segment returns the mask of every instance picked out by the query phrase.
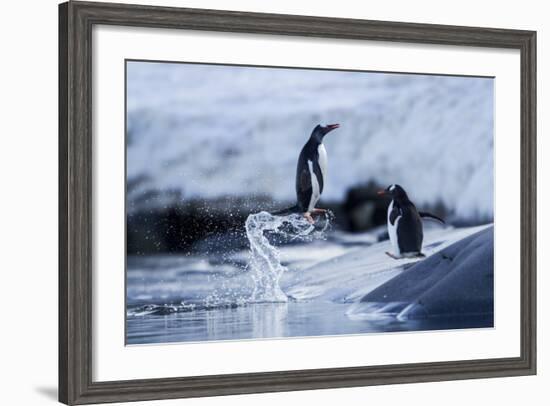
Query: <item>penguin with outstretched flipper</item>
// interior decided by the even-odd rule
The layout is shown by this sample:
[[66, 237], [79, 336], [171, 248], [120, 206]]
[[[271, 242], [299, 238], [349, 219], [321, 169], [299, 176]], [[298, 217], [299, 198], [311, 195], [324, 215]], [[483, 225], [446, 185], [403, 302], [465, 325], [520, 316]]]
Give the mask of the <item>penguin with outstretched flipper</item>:
[[301, 150], [298, 160], [297, 166], [295, 188], [296, 186], [297, 203], [294, 207], [271, 213], [275, 215], [285, 215], [293, 213], [301, 213], [311, 224], [315, 223], [311, 214], [325, 213], [326, 210], [315, 207], [322, 194], [327, 175], [327, 155], [323, 140], [326, 134], [338, 128], [340, 124], [330, 124], [325, 126], [317, 125], [313, 130], [309, 139]]
[[388, 207], [387, 218], [387, 224], [390, 241], [394, 251], [394, 255], [386, 251], [386, 254], [395, 259], [407, 257], [423, 257], [422, 251], [423, 233], [423, 229], [422, 218], [431, 219], [444, 223], [442, 219], [432, 214], [426, 212], [418, 211], [415, 206], [410, 200], [406, 192], [400, 185], [392, 184], [386, 189], [378, 192], [379, 195], [389, 195], [392, 199]]

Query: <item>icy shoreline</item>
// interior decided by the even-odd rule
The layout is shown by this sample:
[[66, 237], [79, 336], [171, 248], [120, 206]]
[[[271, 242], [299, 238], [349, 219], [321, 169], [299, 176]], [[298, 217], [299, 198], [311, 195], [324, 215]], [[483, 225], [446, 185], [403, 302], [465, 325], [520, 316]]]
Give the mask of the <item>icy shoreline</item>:
[[[296, 337], [407, 331], [418, 331], [493, 327], [492, 282], [486, 275], [491, 272], [492, 246], [491, 225], [476, 228], [426, 230], [426, 260], [410, 259], [395, 260], [383, 254], [389, 247], [388, 241], [378, 242], [372, 232], [356, 235], [333, 233], [328, 240], [317, 240], [310, 243], [279, 247], [281, 262], [286, 269], [280, 279], [280, 286], [289, 301], [276, 303], [252, 300], [254, 289], [250, 273], [244, 268], [248, 254], [243, 252], [230, 258], [232, 263], [218, 264], [196, 258], [160, 256], [143, 258], [139, 261], [131, 260], [128, 275], [127, 344], [133, 344]], [[446, 258], [452, 258], [453, 269], [449, 269]]]
[[[462, 258], [454, 253], [455, 245], [462, 247], [472, 236], [485, 230], [485, 234], [490, 233], [491, 225], [465, 228], [432, 228], [426, 230], [424, 247], [425, 259], [414, 258], [395, 260], [385, 254], [390, 248], [389, 241], [377, 242], [372, 232], [354, 236], [335, 233], [326, 240], [317, 240], [310, 243], [278, 247], [281, 264], [286, 268], [279, 278], [279, 284], [282, 291], [292, 302], [319, 301], [346, 304], [358, 303], [370, 293], [382, 286], [397, 281], [410, 270], [417, 268], [429, 274], [434, 258], [440, 258], [444, 255]], [[196, 304], [196, 309], [239, 306], [253, 304], [252, 298], [255, 286], [249, 270], [246, 266], [249, 254], [245, 251], [226, 257], [224, 263], [212, 263], [204, 259], [175, 256], [159, 256], [140, 261], [139, 266], [130, 261], [128, 272], [128, 305], [181, 306], [182, 311], [190, 311], [189, 304]], [[475, 258], [492, 258], [492, 241], [486, 240], [484, 251], [477, 253]], [[437, 275], [446, 270], [439, 270], [436, 265], [433, 272]]]

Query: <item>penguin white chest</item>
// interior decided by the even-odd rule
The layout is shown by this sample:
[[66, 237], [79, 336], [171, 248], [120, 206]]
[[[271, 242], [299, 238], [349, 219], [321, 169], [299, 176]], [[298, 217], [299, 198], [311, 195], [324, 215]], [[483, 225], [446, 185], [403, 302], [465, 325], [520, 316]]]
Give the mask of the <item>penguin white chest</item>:
[[396, 255], [400, 255], [401, 254], [398, 241], [397, 232], [398, 225], [402, 215], [397, 216], [397, 217], [392, 225], [390, 220], [390, 216], [393, 210], [394, 205], [394, 201], [392, 200], [388, 208], [387, 217], [387, 223], [389, 238], [392, 246]]
[[327, 157], [327, 153], [324, 144], [320, 143], [318, 147], [318, 159], [321, 172], [323, 179], [323, 184], [324, 184], [327, 178], [327, 163], [328, 165]]

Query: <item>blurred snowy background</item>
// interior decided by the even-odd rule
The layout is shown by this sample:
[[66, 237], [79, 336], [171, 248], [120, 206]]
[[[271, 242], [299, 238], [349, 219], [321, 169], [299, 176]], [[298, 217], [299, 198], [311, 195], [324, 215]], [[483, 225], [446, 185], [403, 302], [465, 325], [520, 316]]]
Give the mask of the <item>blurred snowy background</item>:
[[385, 202], [376, 201], [375, 189], [393, 183], [401, 183], [417, 206], [444, 215], [449, 223], [470, 225], [491, 222], [493, 218], [493, 79], [487, 78], [227, 66], [140, 62], [127, 62], [127, 179], [128, 253], [183, 251], [217, 244], [215, 236], [240, 233], [245, 217], [252, 212], [290, 206], [295, 203], [294, 179], [298, 154], [317, 123], [340, 123], [342, 127], [324, 138], [329, 162], [328, 177], [319, 207], [329, 207], [336, 212], [336, 227], [349, 231], [363, 231], [385, 222]]

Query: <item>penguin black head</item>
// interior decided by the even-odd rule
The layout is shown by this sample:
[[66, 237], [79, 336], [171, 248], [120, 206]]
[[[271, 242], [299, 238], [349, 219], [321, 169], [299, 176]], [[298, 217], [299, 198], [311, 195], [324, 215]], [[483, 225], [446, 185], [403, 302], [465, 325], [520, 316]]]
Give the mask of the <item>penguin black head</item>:
[[329, 124], [324, 126], [320, 124], [313, 129], [311, 136], [311, 138], [320, 143], [322, 143], [324, 136], [333, 130], [339, 128], [340, 124]]
[[392, 184], [385, 189], [378, 192], [378, 195], [386, 196], [390, 196], [394, 199], [399, 200], [408, 200], [408, 198], [407, 194], [403, 188], [400, 185], [396, 184]]

